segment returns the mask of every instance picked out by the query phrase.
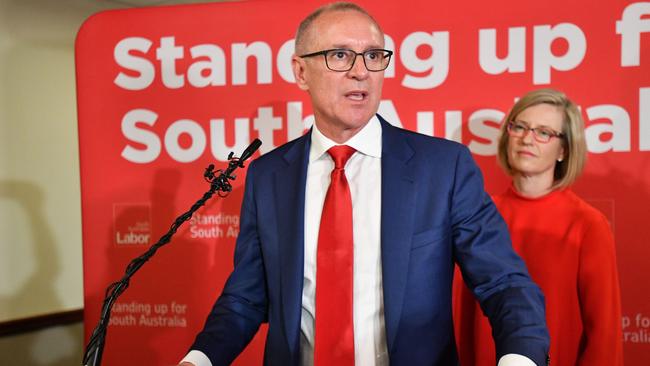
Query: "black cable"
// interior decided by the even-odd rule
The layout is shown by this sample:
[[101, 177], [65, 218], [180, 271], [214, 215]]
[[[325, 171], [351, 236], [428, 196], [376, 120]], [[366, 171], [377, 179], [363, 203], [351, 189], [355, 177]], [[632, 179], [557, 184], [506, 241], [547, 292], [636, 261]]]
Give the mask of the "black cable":
[[244, 168], [243, 162], [251, 156], [261, 145], [260, 139], [255, 139], [242, 154], [241, 158], [233, 157], [232, 151], [228, 157], [229, 163], [226, 170], [217, 170], [218, 175], [215, 176], [214, 165], [210, 164], [205, 170], [204, 179], [210, 183], [210, 189], [184, 213], [177, 217], [167, 233], [165, 234], [143, 254], [133, 260], [127, 265], [124, 276], [119, 280], [109, 285], [106, 290], [99, 321], [90, 338], [83, 357], [83, 366], [100, 366], [112, 306], [119, 296], [128, 288], [131, 278], [156, 252], [159, 248], [168, 243], [181, 225], [192, 217], [193, 213], [203, 206], [215, 193], [219, 192], [218, 196], [225, 197], [233, 190], [230, 181], [236, 178], [232, 173], [238, 168]]

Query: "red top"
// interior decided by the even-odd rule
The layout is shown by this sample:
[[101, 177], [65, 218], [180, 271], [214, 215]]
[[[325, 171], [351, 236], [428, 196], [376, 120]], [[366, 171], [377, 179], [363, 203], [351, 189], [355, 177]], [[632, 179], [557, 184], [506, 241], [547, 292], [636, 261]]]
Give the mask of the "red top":
[[[596, 365], [611, 366], [623, 365], [620, 295], [613, 236], [608, 222], [604, 215], [581, 199], [570, 190], [557, 190], [539, 198], [532, 199], [521, 196], [512, 187], [503, 194], [493, 198], [510, 231], [514, 249], [525, 261], [532, 279], [541, 287], [546, 299], [546, 317], [551, 339], [550, 358], [553, 366]], [[461, 365], [495, 366], [496, 360], [490, 325], [473, 297], [458, 276], [455, 285], [455, 322]]]

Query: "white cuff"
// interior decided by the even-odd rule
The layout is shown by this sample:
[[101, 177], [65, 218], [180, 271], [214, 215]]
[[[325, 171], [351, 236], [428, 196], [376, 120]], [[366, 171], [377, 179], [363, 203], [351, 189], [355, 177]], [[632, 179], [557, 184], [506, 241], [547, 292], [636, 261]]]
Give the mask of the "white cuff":
[[497, 366], [537, 366], [533, 361], [526, 357], [522, 355], [516, 354], [507, 354], [499, 359]]
[[197, 350], [192, 350], [179, 362], [189, 362], [195, 365], [196, 366], [212, 366], [212, 364], [208, 357], [202, 352]]

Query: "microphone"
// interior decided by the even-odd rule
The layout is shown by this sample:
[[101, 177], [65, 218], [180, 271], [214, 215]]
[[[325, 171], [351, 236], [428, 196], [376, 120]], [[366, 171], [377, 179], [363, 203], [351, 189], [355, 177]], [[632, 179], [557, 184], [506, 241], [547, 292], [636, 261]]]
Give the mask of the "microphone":
[[252, 141], [250, 145], [245, 149], [238, 161], [240, 167], [243, 167], [243, 162], [252, 156], [255, 152], [261, 145], [262, 143], [257, 137], [256, 139]]

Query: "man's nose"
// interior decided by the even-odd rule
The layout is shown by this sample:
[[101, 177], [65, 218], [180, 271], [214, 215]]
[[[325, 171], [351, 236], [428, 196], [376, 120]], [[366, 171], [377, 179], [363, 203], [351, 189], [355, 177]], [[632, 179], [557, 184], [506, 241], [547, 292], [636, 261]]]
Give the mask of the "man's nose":
[[[354, 62], [352, 67], [348, 72], [348, 74], [352, 77], [363, 78], [367, 77], [367, 76], [369, 72], [365, 65], [363, 57], [363, 54], [357, 54], [356, 53]], [[362, 57], [359, 60], [358, 57]]]

